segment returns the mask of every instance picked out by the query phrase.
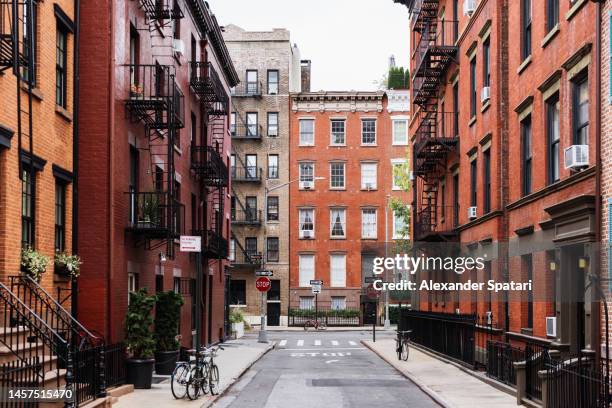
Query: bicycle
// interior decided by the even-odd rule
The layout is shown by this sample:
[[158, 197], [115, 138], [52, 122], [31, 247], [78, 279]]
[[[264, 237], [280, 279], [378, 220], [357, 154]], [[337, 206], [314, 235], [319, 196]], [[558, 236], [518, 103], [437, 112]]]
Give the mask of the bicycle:
[[327, 329], [327, 325], [317, 319], [309, 319], [311, 320], [307, 320], [304, 324], [304, 330], [308, 332], [309, 327], [313, 327], [316, 330], [325, 330]]
[[171, 376], [171, 390], [173, 395], [175, 399], [181, 399], [185, 397], [187, 393], [187, 385], [189, 380], [189, 376], [191, 369], [191, 363], [184, 361], [180, 361], [176, 363], [176, 366]]
[[211, 395], [219, 395], [219, 372], [218, 367], [214, 362], [214, 358], [219, 350], [225, 350], [220, 346], [206, 349], [199, 352], [195, 359], [195, 363], [191, 365], [191, 369], [186, 386], [187, 396], [190, 400], [194, 400], [198, 398], [201, 393], [206, 394], [210, 391]]
[[398, 360], [408, 361], [409, 351], [410, 334], [412, 330], [401, 331], [397, 330], [396, 347], [396, 351], [398, 356]]

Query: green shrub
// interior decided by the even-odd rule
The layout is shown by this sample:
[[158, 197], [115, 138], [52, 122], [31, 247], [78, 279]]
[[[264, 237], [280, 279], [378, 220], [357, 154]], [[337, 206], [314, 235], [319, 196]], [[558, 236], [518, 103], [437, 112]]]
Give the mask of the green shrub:
[[129, 352], [132, 357], [138, 359], [145, 359], [153, 357], [156, 343], [151, 328], [153, 324], [153, 318], [151, 315], [157, 297], [148, 295], [146, 287], [138, 291], [129, 293], [129, 304], [126, 317], [125, 327], [126, 335], [125, 342]]
[[233, 309], [230, 314], [229, 319], [230, 323], [237, 323], [244, 322], [244, 315], [242, 311], [238, 309]]
[[180, 345], [177, 339], [179, 333], [180, 311], [184, 303], [183, 297], [179, 294], [173, 291], [159, 292], [156, 297], [155, 329], [156, 351], [171, 351], [178, 350]]

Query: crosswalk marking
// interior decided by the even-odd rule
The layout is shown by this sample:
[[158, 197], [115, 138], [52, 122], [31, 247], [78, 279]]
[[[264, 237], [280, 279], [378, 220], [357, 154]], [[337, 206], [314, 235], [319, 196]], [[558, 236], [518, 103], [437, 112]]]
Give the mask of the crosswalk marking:
[[358, 344], [354, 341], [349, 341], [349, 344], [353, 346], [355, 346]]
[[339, 342], [335, 340], [332, 340], [331, 343], [333, 346], [338, 346], [339, 344]]
[[310, 340], [298, 339], [294, 340], [290, 339], [282, 339], [278, 341], [278, 347], [286, 349], [293, 344], [297, 347], [311, 346], [318, 347], [324, 349], [328, 345], [329, 347], [340, 348], [344, 347], [355, 348], [355, 347], [359, 348], [360, 344], [356, 341], [350, 340], [337, 340], [315, 339], [311, 342]]
[[287, 344], [287, 340], [282, 340], [279, 342], [279, 346], [282, 347], [286, 345]]
[[321, 340], [315, 340], [314, 343], [315, 346], [320, 346], [321, 344]]
[[298, 340], [297, 342], [297, 346], [300, 347], [302, 347], [304, 344], [304, 340]]

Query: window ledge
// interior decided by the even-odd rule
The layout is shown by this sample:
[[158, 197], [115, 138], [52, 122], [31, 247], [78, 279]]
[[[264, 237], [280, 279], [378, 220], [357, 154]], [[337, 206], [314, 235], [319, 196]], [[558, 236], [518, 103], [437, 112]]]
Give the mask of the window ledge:
[[491, 105], [491, 100], [490, 98], [486, 100], [481, 108], [481, 113], [483, 113], [487, 111]]
[[569, 21], [572, 19], [585, 4], [588, 3], [588, 0], [577, 0], [567, 13], [566, 16], [566, 20]]
[[331, 237], [330, 235], [330, 240], [346, 240], [346, 237]]
[[316, 145], [312, 144], [299, 144], [298, 147], [313, 147]]
[[379, 239], [376, 237], [362, 237], [361, 240], [364, 241], [376, 241]]
[[346, 191], [346, 187], [342, 188], [332, 187], [331, 186], [329, 190], [332, 191]]
[[73, 115], [68, 111], [64, 108], [58, 105], [56, 105], [55, 109], [56, 113], [64, 119], [69, 122], [72, 122], [73, 120]]
[[329, 147], [333, 147], [331, 148], [338, 147], [345, 147], [348, 145], [344, 144], [330, 144]]
[[371, 189], [365, 188], [361, 188], [360, 191], [367, 192], [375, 192], [379, 190], [376, 188], [369, 188]]
[[361, 144], [361, 147], [377, 147], [377, 144]]
[[532, 61], [532, 55], [529, 55], [528, 57], [523, 60], [523, 61], [519, 66], [516, 73], [520, 75], [531, 63]]
[[[40, 89], [40, 88], [35, 87], [33, 88], [32, 89], [32, 94], [37, 100], [42, 101], [44, 100], [44, 95]], [[28, 88], [27, 84], [22, 84], [21, 88], [22, 88], [23, 91], [28, 92]]]
[[544, 48], [553, 40], [560, 31], [560, 29], [559, 24], [556, 24], [549, 32], [544, 38], [541, 43], [541, 47]]
[[407, 146], [408, 144], [408, 142], [393, 142], [392, 145], [395, 146]]
[[469, 120], [468, 125], [470, 128], [475, 122], [476, 124], [476, 115], [475, 115]]

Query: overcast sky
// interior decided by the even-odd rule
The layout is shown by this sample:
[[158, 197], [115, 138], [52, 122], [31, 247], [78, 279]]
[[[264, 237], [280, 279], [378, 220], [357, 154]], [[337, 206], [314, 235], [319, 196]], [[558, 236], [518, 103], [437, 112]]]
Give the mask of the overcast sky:
[[390, 55], [395, 55], [397, 66], [407, 66], [409, 61], [409, 36], [408, 13], [406, 7], [395, 3], [391, 0], [311, 0], [306, 2], [295, 0], [207, 0], [220, 25], [235, 24], [247, 30], [266, 31], [275, 28], [287, 28], [291, 33], [291, 40], [300, 48], [302, 59], [312, 59], [312, 90], [372, 90], [377, 88], [372, 82], [380, 80], [387, 70]]

